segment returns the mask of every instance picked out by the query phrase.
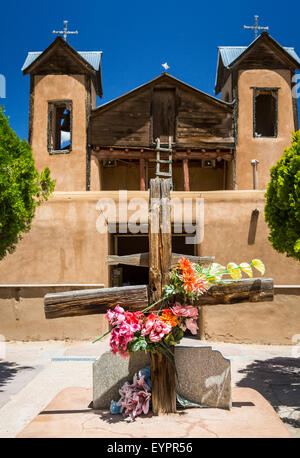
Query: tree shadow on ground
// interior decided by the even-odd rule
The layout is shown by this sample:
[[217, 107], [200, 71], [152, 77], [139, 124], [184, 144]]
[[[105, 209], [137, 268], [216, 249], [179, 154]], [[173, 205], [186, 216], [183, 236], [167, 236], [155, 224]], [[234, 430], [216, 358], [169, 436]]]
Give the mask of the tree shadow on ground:
[[0, 388], [0, 392], [4, 392], [1, 388], [5, 386], [15, 378], [20, 371], [29, 370], [35, 369], [33, 367], [29, 366], [22, 366], [15, 363], [2, 360], [0, 360]]
[[300, 422], [288, 416], [294, 411], [300, 419], [300, 358], [276, 357], [265, 360], [256, 360], [243, 369], [239, 370], [239, 373], [244, 374], [244, 378], [237, 383], [237, 386], [253, 388], [259, 392], [272, 406], [278, 412], [281, 406], [287, 407], [287, 416], [283, 415], [282, 408], [280, 413], [281, 419], [285, 422], [291, 424], [295, 427], [300, 427]]

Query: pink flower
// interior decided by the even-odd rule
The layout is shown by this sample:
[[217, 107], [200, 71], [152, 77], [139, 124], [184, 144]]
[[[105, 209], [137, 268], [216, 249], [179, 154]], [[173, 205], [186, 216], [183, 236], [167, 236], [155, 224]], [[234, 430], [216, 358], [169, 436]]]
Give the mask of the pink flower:
[[142, 375], [138, 380], [137, 374], [135, 374], [132, 384], [127, 383], [121, 388], [119, 392], [121, 397], [118, 403], [121, 407], [121, 411], [125, 410], [124, 414], [130, 416], [132, 420], [138, 415], [142, 413], [147, 414], [149, 410], [149, 403], [151, 395], [150, 388], [145, 381]]
[[199, 328], [198, 329], [197, 321], [195, 319], [189, 318], [190, 319], [186, 319], [185, 322], [186, 327], [190, 330], [193, 335], [196, 335]]
[[195, 307], [184, 304], [183, 305], [177, 302], [176, 302], [174, 306], [171, 309], [174, 315], [183, 317], [196, 318], [198, 315], [198, 309]]
[[129, 356], [129, 352], [127, 350], [127, 345], [129, 341], [133, 340], [134, 336], [131, 326], [126, 323], [122, 323], [117, 327], [112, 329], [110, 340], [110, 347], [113, 354], [119, 354], [120, 356], [125, 358]]
[[163, 321], [157, 316], [153, 314], [150, 314], [147, 318], [142, 329], [141, 334], [143, 336], [149, 335], [149, 339], [153, 342], [159, 342], [163, 337], [171, 332], [172, 328], [171, 324], [167, 323]]
[[110, 309], [107, 311], [106, 316], [107, 319], [111, 325], [115, 326], [121, 323], [125, 320], [125, 313], [123, 308], [118, 305], [117, 305], [114, 310], [114, 311]]

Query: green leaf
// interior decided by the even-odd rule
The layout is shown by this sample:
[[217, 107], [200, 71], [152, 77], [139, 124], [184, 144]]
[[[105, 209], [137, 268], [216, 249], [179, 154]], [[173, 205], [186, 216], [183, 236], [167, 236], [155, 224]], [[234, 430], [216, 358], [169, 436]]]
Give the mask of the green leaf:
[[294, 250], [297, 254], [298, 253], [300, 252], [300, 238], [298, 239], [297, 239], [294, 245]]

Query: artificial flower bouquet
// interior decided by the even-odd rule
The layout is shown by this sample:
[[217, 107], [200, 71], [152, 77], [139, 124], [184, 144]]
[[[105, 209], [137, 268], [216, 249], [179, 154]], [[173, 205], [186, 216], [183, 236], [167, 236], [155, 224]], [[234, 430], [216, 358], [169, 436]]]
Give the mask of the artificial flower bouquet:
[[[108, 309], [106, 317], [112, 329], [94, 341], [95, 342], [111, 332], [110, 347], [112, 352], [125, 358], [137, 351], [144, 351], [153, 353], [162, 352], [174, 365], [174, 354], [172, 350], [176, 344], [180, 343], [186, 329], [195, 335], [198, 329], [197, 321], [198, 315], [198, 308], [192, 305], [198, 297], [208, 291], [211, 286], [241, 279], [244, 271], [250, 278], [253, 276], [252, 267], [256, 268], [263, 276], [265, 269], [264, 265], [259, 259], [255, 259], [250, 263], [242, 263], [238, 265], [232, 262], [225, 267], [220, 264], [213, 263], [206, 267], [190, 261], [186, 258], [182, 257], [176, 267], [172, 270], [170, 284], [164, 288], [163, 297], [143, 310], [134, 312], [126, 311], [117, 304], [114, 310]], [[146, 388], [144, 379], [135, 378], [132, 385], [126, 383], [120, 391], [121, 396], [120, 405], [124, 407], [126, 414], [135, 416], [137, 412], [146, 412], [149, 404], [149, 387]], [[152, 311], [153, 307], [161, 303], [159, 310]], [[183, 298], [181, 302], [175, 301], [177, 297]], [[139, 396], [138, 391], [144, 392]]]

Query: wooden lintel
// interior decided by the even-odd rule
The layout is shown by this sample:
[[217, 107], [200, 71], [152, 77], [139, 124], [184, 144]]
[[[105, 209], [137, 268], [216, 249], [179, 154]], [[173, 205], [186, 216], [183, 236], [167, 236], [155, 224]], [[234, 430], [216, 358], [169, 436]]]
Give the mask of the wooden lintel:
[[[145, 267], [149, 267], [149, 253], [148, 252], [144, 253], [141, 253], [122, 256], [115, 255], [111, 255], [107, 256], [106, 264], [111, 265], [119, 265], [117, 264], [131, 265]], [[182, 257], [188, 258], [191, 261], [203, 265], [208, 264], [214, 261], [214, 256], [208, 257], [194, 256], [176, 253], [172, 253], [171, 264], [174, 268], [178, 263], [179, 259]]]
[[[142, 158], [146, 160], [149, 159], [155, 159], [155, 152], [146, 150], [142, 151], [138, 150], [135, 151], [129, 150], [127, 152], [123, 150], [113, 150], [107, 149], [105, 150], [101, 149], [98, 151], [94, 149], [91, 153], [99, 160], [139, 160]], [[184, 151], [176, 151], [176, 149], [173, 153], [173, 160], [182, 160], [187, 159], [196, 161], [199, 160], [210, 160], [219, 158], [229, 161], [233, 159], [233, 153], [229, 151], [226, 151], [218, 153], [214, 150], [215, 151], [208, 151], [196, 150], [190, 152]]]

